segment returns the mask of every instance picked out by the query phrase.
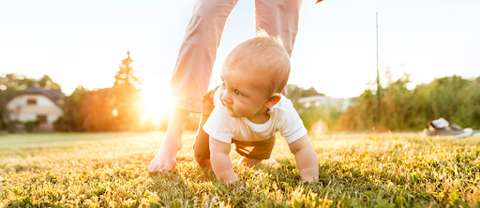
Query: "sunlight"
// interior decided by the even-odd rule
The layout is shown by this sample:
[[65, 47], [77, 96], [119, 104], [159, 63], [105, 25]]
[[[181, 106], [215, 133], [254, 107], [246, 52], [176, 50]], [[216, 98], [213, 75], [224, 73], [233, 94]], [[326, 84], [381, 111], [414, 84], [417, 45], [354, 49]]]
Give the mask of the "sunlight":
[[159, 125], [162, 119], [168, 116], [170, 108], [171, 108], [170, 99], [168, 88], [168, 86], [163, 88], [158, 86], [143, 86], [142, 89], [143, 105], [145, 112], [143, 120], [152, 120], [155, 125]]
[[328, 126], [324, 121], [318, 120], [320, 121], [316, 121], [311, 127], [311, 130], [310, 130], [312, 134], [316, 136], [320, 136], [324, 135], [329, 132]]

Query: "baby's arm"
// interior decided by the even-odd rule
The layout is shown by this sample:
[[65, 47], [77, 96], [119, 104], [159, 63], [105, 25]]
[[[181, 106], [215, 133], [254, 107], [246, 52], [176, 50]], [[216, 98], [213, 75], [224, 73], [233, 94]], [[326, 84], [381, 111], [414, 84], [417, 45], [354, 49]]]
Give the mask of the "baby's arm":
[[301, 138], [289, 144], [290, 149], [295, 156], [295, 158], [300, 175], [304, 181], [311, 182], [318, 180], [319, 171], [318, 166], [318, 160], [315, 152], [313, 148], [307, 135], [306, 135]]
[[238, 177], [236, 175], [233, 170], [232, 163], [229, 154], [231, 148], [231, 144], [227, 143], [221, 142], [211, 137], [209, 139], [210, 153], [210, 157], [212, 168], [216, 176], [222, 180], [222, 181], [229, 182], [233, 183], [238, 181]]

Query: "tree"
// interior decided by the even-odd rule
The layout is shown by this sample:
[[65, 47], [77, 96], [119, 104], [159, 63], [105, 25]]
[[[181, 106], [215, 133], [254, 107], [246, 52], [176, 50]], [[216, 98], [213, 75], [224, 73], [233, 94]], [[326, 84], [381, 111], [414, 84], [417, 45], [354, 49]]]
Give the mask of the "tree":
[[44, 76], [35, 82], [35, 83], [39, 84], [39, 86], [45, 89], [54, 89], [61, 90], [61, 85], [60, 85], [57, 83], [53, 82], [53, 81], [48, 75], [44, 75]]
[[142, 101], [140, 96], [141, 90], [136, 87], [141, 84], [133, 69], [132, 64], [133, 60], [130, 57], [130, 52], [127, 52], [128, 57], [122, 60], [122, 62], [119, 66], [119, 71], [114, 75], [115, 81], [111, 88], [97, 89], [90, 91], [80, 86], [69, 96], [65, 98], [63, 108], [64, 116], [60, 118], [55, 124], [56, 129], [60, 131], [122, 131], [137, 130], [140, 119], [143, 114], [143, 111], [140, 105]]
[[316, 91], [317, 90], [312, 87], [311, 87], [307, 90], [301, 87], [296, 86], [298, 85], [288, 84], [287, 87], [287, 98], [291, 100], [294, 106], [294, 108], [298, 110], [300, 106], [299, 107], [298, 100], [299, 98], [313, 96], [325, 96], [325, 94], [320, 93]]
[[123, 59], [122, 62], [119, 66], [119, 71], [116, 73], [115, 78], [114, 86], [112, 87], [113, 93], [113, 102], [114, 114], [116, 114], [117, 120], [121, 130], [131, 130], [136, 129], [139, 121], [143, 114], [143, 110], [141, 104], [142, 103], [141, 90], [136, 87], [142, 84], [139, 82], [139, 78], [135, 74], [136, 72], [133, 68], [132, 63], [133, 61], [130, 56], [130, 52], [127, 50], [127, 58]]
[[79, 85], [72, 94], [64, 99], [64, 104], [62, 105], [63, 115], [54, 124], [56, 131], [86, 131], [90, 132], [107, 131], [116, 131], [120, 130], [117, 120], [112, 114], [113, 109], [114, 109], [112, 100], [113, 96], [112, 88], [97, 89], [90, 91]]

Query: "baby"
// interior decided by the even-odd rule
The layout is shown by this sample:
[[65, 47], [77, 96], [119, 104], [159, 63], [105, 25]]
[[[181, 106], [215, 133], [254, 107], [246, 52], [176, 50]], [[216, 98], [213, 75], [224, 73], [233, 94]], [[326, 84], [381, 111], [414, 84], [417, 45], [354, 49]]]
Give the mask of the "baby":
[[258, 37], [245, 41], [233, 49], [226, 59], [221, 71], [222, 85], [204, 95], [202, 117], [200, 127], [193, 146], [196, 161], [202, 166], [211, 167], [217, 177], [226, 182], [237, 182], [239, 177], [234, 173], [229, 155], [232, 143], [234, 143], [236, 152], [242, 156], [240, 163], [250, 166], [258, 164], [265, 159], [269, 159], [275, 143], [275, 133], [280, 132], [289, 145], [291, 151], [295, 156], [300, 175], [304, 181], [312, 182], [318, 179], [318, 162], [317, 157], [307, 135], [307, 131], [290, 100], [281, 94], [287, 83], [291, 67], [289, 55], [282, 45], [280, 40], [261, 33]]

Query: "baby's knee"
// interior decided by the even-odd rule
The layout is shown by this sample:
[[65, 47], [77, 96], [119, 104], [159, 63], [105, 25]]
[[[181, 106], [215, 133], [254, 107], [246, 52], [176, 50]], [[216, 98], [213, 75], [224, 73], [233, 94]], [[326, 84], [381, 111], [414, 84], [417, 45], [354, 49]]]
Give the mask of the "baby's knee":
[[193, 145], [194, 157], [197, 162], [200, 166], [209, 167], [211, 167], [210, 160], [210, 155], [208, 139], [208, 135], [207, 135], [202, 131], [200, 131], [197, 135]]
[[202, 117], [201, 125], [194, 142], [192, 147], [194, 152], [194, 157], [197, 162], [200, 166], [209, 167], [211, 167], [210, 160], [209, 139], [209, 135], [204, 132], [202, 128], [204, 121], [208, 118], [206, 117]]
[[205, 157], [197, 154], [196, 153], [194, 157], [196, 161], [200, 166], [204, 167], [211, 168], [211, 164], [210, 159], [209, 157]]

